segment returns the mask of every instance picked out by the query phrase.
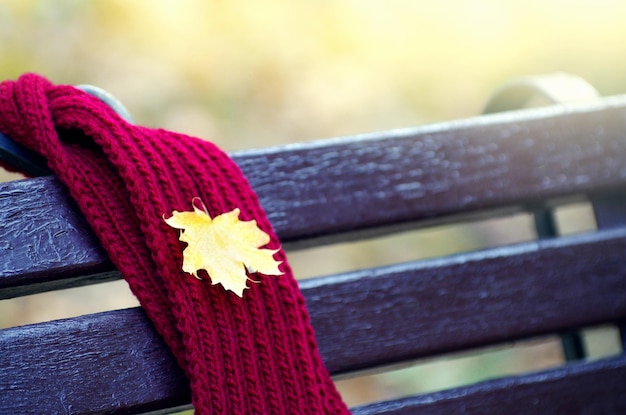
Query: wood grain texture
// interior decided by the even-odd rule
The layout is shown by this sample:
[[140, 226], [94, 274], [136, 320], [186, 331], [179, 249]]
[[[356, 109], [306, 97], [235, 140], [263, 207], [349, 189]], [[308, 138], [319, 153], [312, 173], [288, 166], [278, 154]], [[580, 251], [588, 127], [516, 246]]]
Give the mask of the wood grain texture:
[[98, 241], [64, 188], [52, 177], [37, 179], [23, 180], [0, 184], [0, 299], [33, 293], [77, 286], [120, 278]]
[[[15, 414], [45, 413], [50, 414], [132, 414], [188, 406], [190, 398], [187, 381], [143, 313], [139, 309], [117, 311], [4, 331], [0, 357], [0, 379], [12, 379], [10, 384], [0, 383], [0, 413]], [[600, 414], [622, 414], [626, 403], [626, 355], [589, 364], [575, 364], [528, 376], [504, 378], [467, 387], [353, 409], [355, 415], [400, 414], [501, 413]], [[108, 319], [131, 329], [120, 331], [112, 336], [110, 330], [102, 330]], [[32, 335], [41, 339], [37, 347], [32, 347]], [[19, 361], [10, 358], [10, 354], [21, 356]], [[127, 347], [118, 349], [121, 341]]]
[[[444, 124], [232, 154], [249, 179], [284, 245], [288, 248], [359, 238], [393, 230], [533, 208], [545, 204], [625, 186], [626, 180], [626, 97], [614, 97], [593, 105], [538, 109], [486, 116]], [[119, 278], [60, 184], [52, 177], [0, 184], [0, 299]]]
[[560, 368], [522, 376], [511, 377], [480, 383], [475, 385], [388, 402], [364, 406], [353, 410], [353, 415], [438, 415], [461, 414], [467, 415], [502, 414], [531, 414], [576, 415], [588, 414], [619, 415], [626, 413], [626, 356], [622, 356], [588, 364], [575, 363]]
[[[398, 265], [301, 282], [324, 362], [333, 375], [484, 345], [503, 342], [617, 320], [626, 320], [626, 256], [626, 228], [601, 233], [541, 241], [434, 260]], [[28, 404], [54, 414], [63, 405], [79, 408], [81, 404], [102, 408], [108, 405], [139, 408], [168, 403], [179, 406], [187, 392], [181, 386], [185, 383], [169, 352], [161, 342], [141, 309], [129, 309], [85, 316], [75, 319], [0, 330], [0, 413]]]
[[392, 225], [419, 222], [425, 224], [444, 221], [451, 215], [470, 215], [479, 211], [490, 216], [499, 210], [512, 210], [540, 205], [549, 200], [625, 185], [626, 172], [626, 97], [615, 97], [587, 106], [554, 107], [505, 113], [428, 126], [235, 154], [234, 158], [249, 179], [283, 240], [293, 242], [352, 232], [357, 229], [376, 231]]
[[184, 405], [191, 401], [188, 382], [167, 348], [141, 309], [124, 310], [38, 324], [0, 331], [0, 414], [131, 414]]
[[579, 327], [626, 319], [626, 228], [600, 233], [539, 241], [442, 258], [353, 272], [342, 275], [302, 281], [301, 285], [327, 368], [334, 374], [479, 346], [550, 333], [566, 332]]

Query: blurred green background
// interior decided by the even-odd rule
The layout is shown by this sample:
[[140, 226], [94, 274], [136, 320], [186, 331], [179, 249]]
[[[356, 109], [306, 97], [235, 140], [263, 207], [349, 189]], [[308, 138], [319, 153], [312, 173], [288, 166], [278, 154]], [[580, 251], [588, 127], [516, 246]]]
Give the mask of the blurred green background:
[[[516, 76], [564, 71], [583, 77], [606, 96], [626, 92], [626, 55], [620, 52], [626, 41], [626, 2], [615, 0], [518, 0], [514, 1], [326, 0], [311, 2], [292, 0], [222, 1], [212, 0], [92, 1], [76, 0], [50, 1], [6, 0], [0, 3], [0, 79], [13, 79], [25, 72], [37, 72], [57, 83], [100, 85], [127, 105], [136, 123], [179, 131], [209, 139], [229, 151], [436, 122], [477, 115], [496, 86]], [[299, 278], [379, 264], [433, 256], [535, 238], [528, 215], [458, 227], [443, 227], [360, 244], [289, 253], [292, 264]], [[476, 357], [456, 357], [447, 362], [432, 362], [410, 369], [338, 382], [347, 402], [353, 404], [483, 379], [498, 373], [513, 373], [548, 366], [562, 359], [557, 340], [543, 339], [522, 345], [516, 354], [504, 349]], [[0, 328], [137, 304], [123, 282], [0, 302]], [[564, 232], [582, 232], [595, 226], [587, 205], [563, 209], [560, 226]], [[591, 332], [588, 337], [590, 348], [602, 354], [614, 349], [614, 334]], [[4, 180], [17, 178], [3, 173]]]

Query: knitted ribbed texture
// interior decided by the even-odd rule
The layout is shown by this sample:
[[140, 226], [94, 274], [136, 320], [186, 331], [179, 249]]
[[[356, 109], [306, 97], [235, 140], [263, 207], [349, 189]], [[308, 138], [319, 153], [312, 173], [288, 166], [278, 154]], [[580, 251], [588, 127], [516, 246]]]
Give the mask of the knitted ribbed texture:
[[190, 381], [193, 404], [197, 414], [349, 414], [320, 358], [304, 301], [282, 250], [275, 255], [285, 275], [279, 277], [251, 275], [261, 283], [251, 285], [242, 298], [206, 281], [200, 281], [182, 271], [182, 245], [178, 238], [178, 231], [166, 225], [162, 218], [175, 210], [190, 210], [193, 197], [201, 197], [212, 217], [239, 207], [242, 220], [256, 220], [260, 228], [271, 236], [270, 249], [279, 249], [280, 245], [254, 193], [238, 168], [228, 156], [211, 143], [180, 134], [130, 125], [99, 100], [71, 86], [56, 86], [38, 75], [28, 74], [17, 80], [0, 83], [0, 131], [46, 158], [50, 167], [67, 188], [112, 260], [168, 345]]

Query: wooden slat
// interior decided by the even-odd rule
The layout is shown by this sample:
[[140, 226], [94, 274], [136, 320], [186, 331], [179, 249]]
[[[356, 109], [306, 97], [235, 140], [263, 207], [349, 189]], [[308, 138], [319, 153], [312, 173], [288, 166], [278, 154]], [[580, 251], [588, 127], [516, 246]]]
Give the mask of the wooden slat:
[[[605, 99], [596, 104], [581, 106], [553, 107], [491, 115], [434, 125], [234, 154], [234, 158], [258, 194], [282, 240], [292, 243], [306, 243], [311, 238], [320, 238], [364, 228], [375, 232], [390, 225], [420, 221], [427, 224], [438, 222], [450, 215], [484, 214], [492, 218], [493, 210], [514, 209], [544, 204], [546, 200], [624, 186], [626, 175], [626, 96]], [[333, 214], [319, 215], [331, 206]]]
[[[0, 413], [12, 413], [133, 414], [168, 408], [180, 408], [190, 403], [188, 383], [155, 332], [147, 329], [147, 319], [140, 310], [123, 310], [99, 315], [102, 321], [107, 319], [119, 326], [121, 322], [132, 330], [115, 333], [102, 333], [89, 316], [4, 331], [0, 351], [0, 380], [10, 373], [11, 384], [0, 384]], [[353, 409], [354, 415], [399, 415], [416, 413], [434, 415], [457, 413], [479, 414], [488, 413], [533, 413], [570, 414], [574, 413], [623, 414], [626, 406], [626, 356], [622, 356], [588, 364], [575, 364], [531, 375], [500, 379], [479, 384], [395, 401], [375, 404]], [[130, 348], [117, 349], [121, 338], [132, 338]], [[19, 352], [26, 360], [16, 361], [7, 357], [9, 353]], [[73, 360], [78, 356], [91, 366], [77, 367]], [[33, 336], [39, 338], [41, 347], [31, 349]], [[18, 376], [25, 371], [23, 365], [28, 365], [27, 377]], [[76, 337], [84, 342], [78, 344]]]
[[432, 260], [415, 262], [353, 272], [338, 276], [301, 281], [301, 288], [305, 296], [322, 354], [331, 373], [338, 373], [490, 344], [563, 331], [609, 321], [626, 320], [626, 227], [615, 230], [558, 239], [544, 240]]
[[137, 413], [189, 404], [190, 398], [188, 382], [167, 348], [153, 328], [141, 309], [131, 309], [99, 314], [0, 331], [0, 414], [84, 414]]
[[91, 230], [64, 188], [52, 177], [24, 180], [0, 184], [0, 300], [17, 296], [89, 284], [122, 278], [113, 266]]
[[539, 414], [562, 415], [585, 414], [620, 415], [626, 413], [626, 354], [621, 356], [588, 364], [570, 364], [560, 368], [523, 376], [505, 378], [460, 388], [361, 407], [353, 410], [353, 415], [437, 415], [460, 414], [468, 415], [499, 414]]
[[[334, 375], [427, 356], [606, 322], [626, 319], [626, 227], [599, 233], [537, 242], [454, 256], [449, 258], [398, 265], [300, 282], [325, 365]], [[153, 401], [179, 404], [188, 393], [179, 385], [180, 373], [166, 348], [158, 339], [141, 309], [130, 309], [79, 317], [75, 319], [0, 330], [0, 393], [6, 405], [20, 405], [20, 401], [42, 408], [63, 404], [79, 405], [84, 397], [97, 407], [109, 406], [112, 394], [119, 394], [113, 401], [142, 409]]]
[[[494, 115], [438, 125], [233, 154], [233, 158], [241, 167], [259, 196], [282, 242], [287, 247], [354, 238], [419, 224], [426, 225], [456, 217], [488, 215], [533, 207], [557, 199], [624, 186], [626, 179], [626, 97], [615, 97], [590, 106], [558, 107]], [[119, 278], [60, 184], [49, 177], [0, 184], [0, 299]]]

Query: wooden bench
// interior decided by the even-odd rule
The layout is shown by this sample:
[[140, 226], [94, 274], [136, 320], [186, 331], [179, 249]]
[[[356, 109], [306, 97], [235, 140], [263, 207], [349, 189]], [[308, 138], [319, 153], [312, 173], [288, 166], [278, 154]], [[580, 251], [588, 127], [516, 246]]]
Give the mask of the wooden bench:
[[[353, 408], [354, 414], [626, 414], [626, 353], [591, 361], [580, 354], [576, 330], [599, 325], [621, 326], [622, 350], [626, 333], [626, 97], [610, 97], [587, 105], [559, 106], [497, 114], [441, 124], [232, 154], [258, 194], [287, 250], [367, 238], [388, 233], [525, 212], [532, 212], [542, 224], [534, 241], [301, 281], [323, 358], [330, 372], [336, 376], [467, 350], [553, 334], [564, 336], [571, 362], [541, 372], [505, 377], [441, 391]], [[0, 330], [0, 414], [107, 414], [164, 413], [189, 404], [189, 391], [184, 376], [138, 307]], [[58, 180], [51, 176], [0, 184], [0, 299], [120, 279]], [[590, 201], [596, 213], [597, 231], [558, 237], [550, 217], [557, 206], [579, 200]]]

